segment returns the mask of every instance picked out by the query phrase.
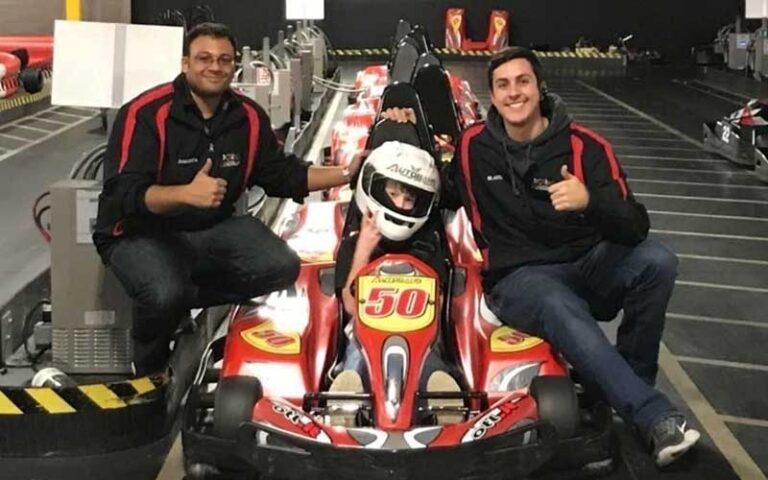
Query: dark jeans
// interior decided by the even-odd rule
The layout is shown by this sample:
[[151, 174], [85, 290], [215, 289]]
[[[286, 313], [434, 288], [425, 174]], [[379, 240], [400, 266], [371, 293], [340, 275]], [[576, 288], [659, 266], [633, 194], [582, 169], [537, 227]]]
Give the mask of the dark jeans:
[[300, 260], [290, 248], [260, 221], [250, 216], [242, 216], [228, 219], [212, 227], [200, 231], [131, 236], [121, 240], [113, 247], [109, 260], [110, 267], [133, 300], [133, 321], [134, 363], [138, 373], [149, 373], [163, 368], [170, 354], [168, 346], [179, 321], [193, 308], [241, 302], [263, 294], [290, 286], [298, 276]]
[[[647, 240], [633, 247], [603, 241], [582, 257], [571, 263], [521, 267], [501, 280], [492, 290], [490, 302], [495, 312], [502, 321], [516, 328], [548, 340], [586, 380], [600, 387], [611, 405], [624, 420], [633, 423], [645, 434], [656, 421], [678, 411], [665, 396], [653, 388], [658, 368], [659, 346], [664, 326], [665, 313], [677, 273], [677, 258], [665, 245], [652, 240]], [[615, 349], [596, 322], [612, 320], [623, 307], [624, 313]]]

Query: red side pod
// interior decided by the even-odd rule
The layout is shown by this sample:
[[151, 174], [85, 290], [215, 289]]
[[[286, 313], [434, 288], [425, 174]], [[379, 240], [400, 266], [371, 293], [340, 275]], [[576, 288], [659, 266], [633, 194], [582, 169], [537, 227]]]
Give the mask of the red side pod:
[[334, 296], [327, 296], [321, 291], [319, 283], [319, 270], [332, 264], [303, 264], [293, 289], [276, 292], [256, 299], [255, 305], [238, 307], [227, 335], [221, 377], [239, 375], [254, 376], [260, 379], [266, 397], [282, 397], [300, 406], [306, 393], [318, 391], [323, 381], [323, 374], [336, 354], [335, 350], [337, 331], [337, 304]]

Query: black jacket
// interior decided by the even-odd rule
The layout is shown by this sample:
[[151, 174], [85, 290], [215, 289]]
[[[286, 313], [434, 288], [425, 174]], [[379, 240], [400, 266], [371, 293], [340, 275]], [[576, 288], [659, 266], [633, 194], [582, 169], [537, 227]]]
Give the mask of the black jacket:
[[[448, 171], [450, 183], [455, 185], [471, 221], [476, 240], [485, 260], [484, 283], [486, 291], [516, 267], [524, 265], [557, 263], [574, 261], [603, 239], [633, 246], [646, 238], [650, 222], [645, 208], [635, 200], [627, 186], [626, 177], [617, 160], [609, 143], [598, 134], [572, 121], [559, 97], [549, 94], [545, 100], [550, 122], [546, 130], [533, 141], [523, 144], [517, 143], [507, 135], [501, 118], [495, 108], [491, 109], [486, 123], [475, 124], [462, 133], [454, 159]], [[564, 165], [584, 182], [590, 194], [590, 200], [585, 212], [557, 212], [552, 205], [545, 186], [562, 180], [560, 169]]]
[[[207, 228], [233, 214], [235, 202], [244, 190], [258, 184], [271, 196], [301, 198], [307, 195], [307, 164], [295, 157], [284, 154], [271, 128], [269, 117], [255, 102], [231, 91], [226, 92], [217, 112], [211, 119], [204, 121], [190, 93], [185, 77], [182, 73], [171, 83], [161, 85], [143, 93], [122, 107], [117, 115], [104, 158], [104, 187], [100, 196], [97, 222], [93, 238], [99, 252], [106, 261], [111, 247], [118, 238], [139, 233], [158, 231], [187, 231]], [[190, 183], [209, 157], [214, 162], [210, 175], [228, 180], [227, 193], [220, 207], [213, 209], [188, 208], [174, 214], [156, 215], [149, 212], [144, 200], [146, 190], [153, 185], [180, 185]]]

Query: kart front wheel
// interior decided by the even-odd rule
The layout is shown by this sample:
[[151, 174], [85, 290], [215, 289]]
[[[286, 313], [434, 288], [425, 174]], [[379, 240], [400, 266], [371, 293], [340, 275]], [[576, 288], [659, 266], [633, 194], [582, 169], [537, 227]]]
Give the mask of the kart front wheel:
[[579, 423], [579, 412], [578, 401], [573, 382], [567, 376], [540, 376], [533, 379], [529, 391], [536, 401], [540, 419], [551, 424], [555, 428], [558, 439], [566, 439], [573, 436]]
[[219, 437], [227, 439], [235, 439], [240, 425], [251, 420], [254, 404], [264, 395], [261, 384], [257, 377], [243, 376], [232, 376], [221, 379], [215, 392], [214, 409], [214, 431]]

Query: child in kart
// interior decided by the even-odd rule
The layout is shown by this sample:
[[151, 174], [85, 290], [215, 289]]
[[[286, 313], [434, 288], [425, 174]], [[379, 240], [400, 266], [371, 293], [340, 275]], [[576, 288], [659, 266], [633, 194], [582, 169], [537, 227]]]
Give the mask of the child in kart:
[[[361, 213], [360, 229], [342, 240], [337, 254], [336, 267], [336, 289], [340, 294], [346, 315], [350, 318], [356, 313], [356, 301], [353, 289], [358, 272], [371, 261], [387, 253], [408, 253], [423, 261], [436, 272], [443, 287], [447, 276], [447, 267], [439, 233], [441, 222], [437, 208], [440, 185], [440, 175], [434, 160], [428, 152], [408, 144], [392, 141], [383, 144], [371, 152], [361, 169], [354, 195], [355, 204]], [[345, 329], [349, 341], [342, 363], [343, 369], [332, 384], [330, 390], [336, 392], [363, 392], [362, 378], [366, 373], [362, 353], [352, 333], [352, 322], [348, 322]], [[457, 382], [448, 374], [439, 354], [432, 352], [427, 360], [425, 371], [428, 375], [426, 386], [427, 391], [460, 391]]]

